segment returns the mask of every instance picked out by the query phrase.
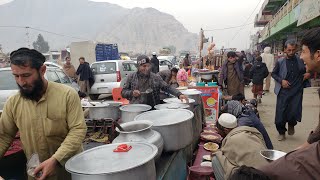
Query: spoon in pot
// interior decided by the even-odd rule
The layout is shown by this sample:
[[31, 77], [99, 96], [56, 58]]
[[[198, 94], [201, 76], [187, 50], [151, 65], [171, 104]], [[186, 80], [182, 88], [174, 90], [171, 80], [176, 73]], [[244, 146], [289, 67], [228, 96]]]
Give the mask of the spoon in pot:
[[150, 88], [148, 88], [145, 92], [141, 92], [141, 94], [148, 94], [154, 91]]
[[121, 131], [125, 131], [117, 121], [113, 120], [114, 125]]

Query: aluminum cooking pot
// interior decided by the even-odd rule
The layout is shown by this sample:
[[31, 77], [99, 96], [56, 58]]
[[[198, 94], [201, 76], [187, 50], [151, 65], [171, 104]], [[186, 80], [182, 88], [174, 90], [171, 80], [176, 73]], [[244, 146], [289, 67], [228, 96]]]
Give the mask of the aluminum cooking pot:
[[132, 146], [132, 149], [127, 152], [112, 152], [120, 143], [115, 144], [111, 144], [105, 145], [90, 149], [79, 154], [75, 156], [68, 160], [65, 166], [66, 170], [71, 173], [73, 180], [129, 180], [138, 180], [145, 179], [156, 180], [156, 171], [155, 167], [154, 158], [156, 156], [158, 149], [157, 147], [151, 144], [143, 142], [127, 142], [126, 144]]
[[151, 121], [143, 120], [145, 121], [133, 121], [121, 124], [121, 128], [122, 127], [124, 131], [122, 131], [117, 128], [116, 127], [116, 131], [120, 133], [113, 141], [112, 143], [131, 142], [147, 142], [151, 144], [154, 144], [158, 149], [158, 153], [155, 158], [156, 161], [159, 157], [160, 157], [163, 150], [164, 142], [159, 132], [152, 130], [151, 128], [153, 124]]
[[130, 104], [128, 105], [127, 105], [120, 107], [121, 115], [121, 121], [119, 122], [124, 123], [133, 121], [136, 116], [144, 112], [149, 111], [152, 107], [148, 105], [142, 104]]
[[190, 98], [195, 100], [195, 104], [197, 104], [197, 105], [202, 103], [201, 93], [202, 93], [201, 91], [194, 89], [190, 89], [186, 90], [182, 90], [181, 93], [183, 93], [183, 94], [188, 96]]
[[185, 109], [164, 109], [160, 110], [155, 110], [143, 113], [135, 117], [134, 121], [145, 120], [149, 120], [153, 122], [152, 128], [160, 133], [164, 141], [164, 151], [175, 151], [183, 148], [192, 143], [193, 138], [192, 119], [194, 116], [193, 112]]
[[109, 101], [107, 102], [90, 102], [91, 105], [86, 106], [82, 106], [88, 108], [89, 108], [89, 118], [94, 119], [111, 118], [114, 120], [118, 120], [120, 117], [120, 112], [119, 107], [120, 107], [122, 103], [121, 102]]

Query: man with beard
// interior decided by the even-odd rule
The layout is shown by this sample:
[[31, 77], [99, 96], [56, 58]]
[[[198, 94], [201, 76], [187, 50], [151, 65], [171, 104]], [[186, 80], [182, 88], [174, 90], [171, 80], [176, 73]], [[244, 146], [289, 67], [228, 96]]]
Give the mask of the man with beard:
[[[178, 97], [181, 100], [185, 99], [188, 102], [188, 98], [179, 91], [172, 87], [168, 84], [157, 74], [151, 73], [151, 67], [150, 60], [146, 55], [137, 56], [138, 72], [133, 73], [128, 76], [127, 81], [121, 93], [123, 97], [129, 100], [131, 104], [147, 104], [153, 107], [154, 106], [160, 103], [160, 90], [164, 91]], [[151, 89], [151, 92], [148, 90]]]
[[[261, 171], [271, 179], [274, 180], [301, 179], [305, 180], [310, 179], [319, 179], [320, 175], [320, 118], [317, 128], [311, 132], [306, 143], [298, 149], [288, 153], [283, 157], [264, 166], [257, 168]], [[308, 30], [303, 37], [301, 42], [302, 46], [302, 52], [300, 58], [305, 62], [308, 69], [313, 72], [320, 72], [320, 28], [313, 28], [315, 29]]]
[[69, 158], [82, 151], [82, 145], [86, 132], [86, 126], [80, 101], [77, 92], [70, 87], [53, 82], [48, 81], [43, 77], [46, 71], [46, 67], [43, 63], [45, 62], [45, 57], [37, 51], [26, 48], [20, 48], [10, 54], [11, 68], [20, 92], [8, 99], [4, 107], [2, 115], [0, 119], [0, 157], [2, 157], [10, 145], [16, 134], [19, 130], [23, 149], [28, 160], [34, 153], [38, 154], [41, 163], [28, 178], [36, 175], [38, 180], [51, 179], [55, 180], [62, 179], [71, 179], [70, 174], [65, 171], [64, 165]]
[[302, 101], [303, 95], [304, 81], [310, 78], [310, 73], [306, 73], [305, 65], [301, 59], [295, 55], [296, 51], [296, 42], [292, 40], [288, 40], [285, 44], [286, 57], [279, 60], [276, 64], [273, 70], [272, 75], [276, 82], [274, 91], [277, 96], [276, 111], [275, 123], [278, 133], [279, 133], [278, 138], [279, 141], [285, 140], [285, 132], [287, 131], [286, 127], [286, 123], [288, 123], [288, 135], [292, 135], [295, 133], [294, 126], [297, 125], [297, 121], [301, 122], [302, 112]]

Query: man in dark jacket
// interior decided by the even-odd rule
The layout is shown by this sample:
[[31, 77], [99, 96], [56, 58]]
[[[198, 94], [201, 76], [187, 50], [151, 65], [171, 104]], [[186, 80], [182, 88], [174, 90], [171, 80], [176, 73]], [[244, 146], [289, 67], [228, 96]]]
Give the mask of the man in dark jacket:
[[247, 126], [256, 128], [262, 135], [264, 139], [266, 145], [268, 149], [273, 149], [273, 146], [270, 138], [264, 126], [260, 120], [254, 112], [249, 108], [247, 108], [244, 106], [238, 101], [231, 100], [225, 105], [222, 111], [225, 112], [229, 113], [237, 117], [238, 121], [238, 126]]
[[[126, 84], [125, 84], [121, 93], [122, 96], [130, 101], [130, 104], [147, 104], [151, 106], [154, 106], [160, 103], [160, 90], [162, 90], [173, 95], [178, 97], [180, 100], [184, 100], [188, 101], [188, 98], [179, 91], [169, 85], [157, 74], [151, 73], [151, 67], [150, 60], [146, 55], [142, 55], [137, 57], [138, 72], [133, 73], [128, 76]], [[148, 90], [151, 89], [152, 93]]]
[[265, 63], [262, 62], [262, 60], [261, 56], [260, 56], [256, 58], [256, 61], [253, 67], [251, 68], [250, 73], [250, 77], [252, 80], [253, 85], [252, 89], [252, 93], [253, 93], [255, 99], [258, 99], [258, 102], [261, 103], [261, 101], [263, 90], [263, 81], [268, 75], [268, 70]]
[[153, 52], [152, 55], [151, 62], [152, 68], [152, 72], [156, 74], [157, 73], [159, 72], [159, 60], [157, 58], [156, 52]]
[[78, 68], [76, 73], [79, 77], [79, 79], [78, 83], [80, 87], [80, 91], [83, 93], [86, 93], [88, 96], [90, 89], [94, 82], [94, 78], [92, 70], [91, 70], [88, 62], [85, 62], [85, 58], [84, 57], [80, 57], [79, 60], [80, 64]]

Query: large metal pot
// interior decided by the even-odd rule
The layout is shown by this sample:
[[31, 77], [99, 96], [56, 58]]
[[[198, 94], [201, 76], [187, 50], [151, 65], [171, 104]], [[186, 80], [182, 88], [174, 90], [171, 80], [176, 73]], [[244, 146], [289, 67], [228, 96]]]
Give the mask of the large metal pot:
[[164, 151], [175, 151], [183, 148], [192, 143], [193, 137], [192, 121], [191, 121], [194, 116], [193, 112], [185, 109], [163, 109], [161, 110], [155, 110], [143, 113], [135, 117], [135, 121], [145, 120], [149, 120], [153, 122], [152, 128], [160, 133], [164, 141]]
[[110, 101], [106, 102], [90, 102], [91, 105], [86, 106], [82, 106], [89, 109], [89, 118], [94, 119], [111, 118], [114, 120], [118, 120], [120, 117], [120, 112], [119, 107], [120, 107], [122, 103], [113, 101]]
[[201, 93], [202, 93], [201, 91], [194, 89], [189, 89], [187, 90], [183, 90], [180, 92], [184, 94], [185, 95], [186, 95], [190, 98], [195, 100], [195, 104], [197, 105], [202, 103]]
[[158, 149], [158, 153], [155, 158], [156, 160], [160, 157], [163, 150], [164, 143], [163, 139], [160, 134], [160, 133], [151, 129], [151, 128], [153, 124], [151, 121], [144, 120], [146, 121], [141, 120], [143, 121], [133, 121], [121, 124], [121, 127], [125, 130], [123, 131], [122, 131], [117, 128], [116, 127], [116, 131], [120, 133], [119, 136], [114, 139], [112, 143], [133, 142], [147, 142], [151, 144], [154, 144]]
[[112, 152], [119, 144], [111, 144], [105, 145], [90, 149], [79, 154], [75, 156], [68, 160], [65, 166], [66, 170], [71, 173], [73, 180], [117, 180], [138, 180], [145, 179], [156, 180], [156, 171], [155, 167], [154, 158], [157, 154], [158, 148], [152, 144], [147, 143], [143, 142], [128, 142], [125, 144], [131, 145], [132, 149], [127, 152]]
[[119, 122], [124, 123], [133, 121], [136, 116], [144, 112], [149, 111], [152, 107], [148, 105], [142, 104], [130, 104], [128, 105], [127, 105], [120, 107], [121, 113], [121, 121]]
[[189, 98], [189, 103], [184, 102], [186, 101], [182, 102], [180, 99], [176, 98], [167, 98], [163, 100], [165, 103], [177, 103], [188, 104], [190, 106], [189, 110], [192, 111], [194, 110], [195, 102], [195, 100], [191, 98]]

